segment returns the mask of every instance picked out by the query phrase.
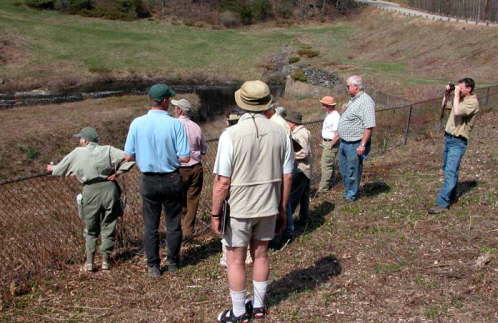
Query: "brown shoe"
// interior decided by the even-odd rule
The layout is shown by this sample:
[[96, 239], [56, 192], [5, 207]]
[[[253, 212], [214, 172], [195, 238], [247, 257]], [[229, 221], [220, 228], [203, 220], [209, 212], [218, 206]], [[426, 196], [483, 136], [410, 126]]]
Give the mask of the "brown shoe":
[[440, 214], [445, 212], [449, 209], [446, 207], [437, 206], [433, 207], [428, 210], [428, 214]]

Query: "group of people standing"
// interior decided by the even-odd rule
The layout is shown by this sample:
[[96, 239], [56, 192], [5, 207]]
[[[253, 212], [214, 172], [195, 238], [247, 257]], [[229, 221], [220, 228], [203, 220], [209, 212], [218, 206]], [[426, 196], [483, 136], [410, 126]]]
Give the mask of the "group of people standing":
[[[312, 176], [312, 135], [303, 124], [302, 113], [275, 107], [268, 85], [261, 81], [246, 81], [234, 95], [238, 110], [227, 117], [228, 127], [220, 135], [215, 162], [210, 225], [213, 232], [221, 236], [226, 256], [227, 274], [232, 306], [217, 315], [218, 322], [245, 322], [266, 317], [267, 313], [265, 302], [270, 267], [268, 247], [277, 234], [282, 233], [292, 237], [294, 229], [293, 213], [300, 205], [300, 222], [309, 219], [310, 183]], [[189, 118], [193, 108], [186, 99], [174, 100], [175, 91], [165, 84], [156, 84], [149, 89], [151, 107], [148, 113], [135, 119], [131, 123], [123, 151], [110, 146], [99, 146], [96, 130], [87, 126], [76, 135], [81, 145], [56, 165], [46, 165], [53, 175], [75, 175], [83, 185], [83, 192], [79, 202], [80, 216], [85, 225], [86, 255], [84, 270], [93, 272], [96, 240], [101, 235], [102, 269], [107, 270], [110, 265], [109, 257], [113, 246], [116, 221], [121, 214], [120, 191], [116, 178], [137, 164], [140, 171], [140, 193], [143, 201], [144, 243], [148, 275], [155, 278], [161, 275], [158, 229], [162, 210], [166, 213], [167, 271], [176, 271], [180, 263], [180, 247], [183, 240], [192, 238], [203, 179], [201, 160], [207, 149], [206, 142], [199, 126]], [[358, 199], [363, 162], [370, 150], [372, 132], [375, 125], [375, 102], [364, 91], [361, 77], [355, 75], [346, 79], [350, 100], [338, 112], [335, 98], [328, 96], [319, 100], [326, 115], [322, 130], [321, 179], [318, 194], [322, 194], [332, 187], [335, 170], [335, 159], [339, 154], [339, 167], [343, 180], [345, 201], [352, 202]], [[474, 118], [478, 110], [478, 102], [473, 93], [474, 83], [464, 79], [458, 83], [447, 128], [444, 166], [446, 183], [438, 196], [438, 208], [431, 210], [438, 213], [448, 207], [445, 203], [451, 199], [458, 174], [458, 168]], [[246, 264], [248, 252], [253, 263], [252, 278], [253, 298], [247, 299]], [[174, 108], [177, 119], [168, 114], [170, 103]]]

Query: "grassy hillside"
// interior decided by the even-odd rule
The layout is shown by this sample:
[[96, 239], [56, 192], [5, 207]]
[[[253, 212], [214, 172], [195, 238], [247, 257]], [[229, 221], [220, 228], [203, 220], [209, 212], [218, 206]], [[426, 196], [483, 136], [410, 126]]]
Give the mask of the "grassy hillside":
[[277, 27], [272, 22], [243, 29], [214, 30], [163, 23], [153, 19], [130, 22], [114, 21], [65, 15], [48, 11], [39, 11], [20, 6], [17, 0], [2, 0], [0, 4], [0, 70], [0, 89], [62, 88], [109, 77], [124, 79], [134, 77], [159, 76], [174, 80], [240, 80], [261, 77], [262, 72], [272, 66], [271, 59], [283, 49], [293, 57], [304, 46], [320, 52], [315, 58], [301, 57], [300, 63], [313, 65], [345, 74], [360, 73], [376, 83], [375, 88], [383, 88], [396, 94], [415, 98], [434, 96], [434, 87], [466, 75], [474, 77], [480, 85], [498, 82], [498, 78], [491, 67], [498, 65], [498, 29], [429, 22], [422, 19], [396, 17], [390, 13], [367, 8], [343, 18], [338, 18], [334, 24], [317, 24]]
[[0, 33], [3, 45], [11, 54], [5, 54], [6, 63], [0, 67], [0, 77], [8, 83], [14, 82], [23, 88], [69, 85], [94, 78], [101, 74], [113, 74], [124, 77], [135, 74], [161, 76], [171, 79], [199, 78], [215, 80], [253, 78], [259, 75], [257, 65], [267, 56], [293, 37], [283, 32], [260, 31], [252, 32], [229, 30], [220, 31], [169, 25], [147, 20], [131, 22], [109, 21], [35, 10], [23, 7], [16, 7], [13, 0], [0, 1]]

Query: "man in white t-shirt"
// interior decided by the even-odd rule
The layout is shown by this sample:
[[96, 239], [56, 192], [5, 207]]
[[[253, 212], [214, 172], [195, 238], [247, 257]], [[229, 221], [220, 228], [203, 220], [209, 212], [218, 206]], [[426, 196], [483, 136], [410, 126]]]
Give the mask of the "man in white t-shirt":
[[286, 134], [286, 135], [290, 136], [291, 134], [291, 130], [287, 122], [284, 118], [286, 114], [286, 112], [285, 108], [272, 105], [270, 109], [269, 110], [265, 112], [266, 116], [272, 121], [280, 125], [284, 130]]
[[331, 188], [335, 171], [335, 162], [338, 150], [338, 145], [339, 137], [337, 131], [340, 117], [339, 113], [335, 110], [336, 102], [334, 98], [330, 96], [325, 96], [320, 101], [322, 108], [325, 112], [326, 116], [323, 122], [322, 133], [322, 140], [321, 171], [321, 178], [318, 191], [321, 192], [327, 191]]

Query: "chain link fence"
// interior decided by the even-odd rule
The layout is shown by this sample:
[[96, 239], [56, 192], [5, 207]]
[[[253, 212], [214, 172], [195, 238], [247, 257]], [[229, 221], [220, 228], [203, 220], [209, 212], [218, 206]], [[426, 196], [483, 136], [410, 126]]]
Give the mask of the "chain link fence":
[[[77, 215], [75, 197], [81, 190], [80, 184], [74, 178], [58, 178], [43, 174], [39, 175], [0, 183], [0, 258], [1, 292], [5, 295], [10, 295], [9, 290], [19, 292], [29, 281], [45, 272], [63, 268], [69, 264], [83, 262], [84, 247], [81, 222]], [[441, 98], [395, 107], [377, 109], [377, 124], [372, 141], [372, 158], [381, 155], [387, 151], [406, 144], [409, 139], [440, 134], [442, 123], [439, 119]], [[118, 257], [132, 250], [141, 248], [143, 220], [141, 200], [138, 190], [140, 174], [136, 168], [118, 179], [128, 202], [125, 213], [118, 223], [117, 242], [116, 252]], [[218, 140], [208, 140], [208, 152], [203, 161], [204, 171], [204, 185], [197, 222], [197, 235], [207, 231], [213, 178], [212, 171], [216, 154]], [[316, 184], [320, 177], [319, 169], [322, 120], [305, 123], [312, 135], [313, 171], [312, 184]], [[479, 98], [482, 112], [498, 107], [498, 86], [475, 90]]]

